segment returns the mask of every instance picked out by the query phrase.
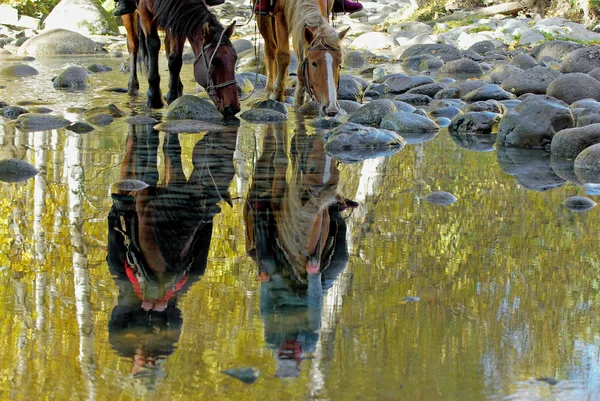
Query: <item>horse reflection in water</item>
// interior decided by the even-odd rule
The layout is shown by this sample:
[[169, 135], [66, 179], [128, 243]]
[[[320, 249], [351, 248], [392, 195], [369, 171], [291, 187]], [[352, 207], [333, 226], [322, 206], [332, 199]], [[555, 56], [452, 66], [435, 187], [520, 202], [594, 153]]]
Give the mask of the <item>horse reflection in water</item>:
[[338, 192], [339, 174], [336, 161], [325, 153], [323, 135], [307, 135], [303, 124], [299, 123], [296, 132], [291, 141], [288, 161], [285, 127], [267, 126], [263, 141], [263, 153], [256, 163], [252, 184], [245, 203], [244, 214], [246, 225], [246, 248], [248, 253], [257, 264], [261, 283], [260, 310], [264, 323], [266, 340], [276, 353], [278, 377], [297, 377], [300, 371], [300, 362], [315, 350], [319, 335], [323, 295], [347, 265], [348, 253], [345, 237], [346, 225], [340, 213], [346, 208], [355, 207], [356, 203], [342, 197]]
[[126, 141], [126, 152], [120, 174], [121, 182], [117, 187], [124, 188], [126, 183], [144, 182], [148, 187], [133, 191], [119, 189], [112, 195], [113, 203], [108, 219], [108, 236], [109, 240], [107, 262], [119, 290], [118, 305], [113, 309], [109, 323], [109, 341], [119, 355], [133, 359], [132, 373], [151, 389], [161, 373], [160, 362], [175, 350], [181, 331], [183, 320], [181, 311], [177, 306], [178, 297], [204, 274], [212, 233], [213, 217], [220, 212], [219, 201], [224, 200], [230, 203], [227, 189], [234, 175], [233, 156], [237, 133], [236, 127], [229, 132], [208, 133], [194, 146], [192, 159], [193, 169], [188, 178], [182, 169], [181, 148], [178, 135], [165, 135], [162, 148], [164, 156], [164, 177], [159, 181], [158, 160], [159, 134], [149, 126], [132, 126]]

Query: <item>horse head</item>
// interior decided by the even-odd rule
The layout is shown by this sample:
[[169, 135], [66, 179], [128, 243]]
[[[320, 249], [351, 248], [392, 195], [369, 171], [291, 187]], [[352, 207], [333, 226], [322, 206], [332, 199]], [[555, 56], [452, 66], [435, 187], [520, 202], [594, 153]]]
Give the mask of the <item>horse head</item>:
[[237, 54], [231, 43], [230, 39], [234, 31], [235, 21], [230, 25], [222, 30], [212, 29], [208, 22], [203, 25], [202, 32], [203, 44], [198, 54], [194, 63], [194, 75], [197, 82], [206, 90], [220, 112], [226, 116], [232, 116], [240, 111], [240, 105], [238, 95], [237, 83], [235, 77], [235, 67], [237, 59]]
[[307, 25], [304, 29], [304, 38], [306, 45], [304, 57], [302, 63], [300, 79], [303, 79], [307, 90], [310, 96], [320, 104], [320, 115], [332, 117], [336, 116], [340, 111], [339, 105], [337, 101], [337, 92], [339, 84], [339, 78], [342, 61], [342, 54], [340, 42], [350, 29], [348, 28], [339, 33], [335, 32], [332, 28], [328, 27], [312, 28]]

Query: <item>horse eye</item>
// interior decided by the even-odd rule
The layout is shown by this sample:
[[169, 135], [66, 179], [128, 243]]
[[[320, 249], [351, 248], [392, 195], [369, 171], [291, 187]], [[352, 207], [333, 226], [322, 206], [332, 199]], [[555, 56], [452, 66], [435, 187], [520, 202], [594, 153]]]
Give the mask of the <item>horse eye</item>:
[[312, 66], [316, 68], [317, 66], [317, 64], [314, 60], [312, 63]]

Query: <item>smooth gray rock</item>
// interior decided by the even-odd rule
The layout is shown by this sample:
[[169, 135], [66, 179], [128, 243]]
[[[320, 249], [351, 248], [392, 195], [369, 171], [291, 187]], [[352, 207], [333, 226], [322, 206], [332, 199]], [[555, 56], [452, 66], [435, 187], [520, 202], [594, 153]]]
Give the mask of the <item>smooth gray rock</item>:
[[266, 75], [265, 75], [258, 73], [258, 74], [254, 72], [242, 72], [238, 74], [236, 74], [236, 80], [238, 75], [240, 75], [246, 77], [252, 84], [254, 88], [259, 89], [264, 89], [266, 85], [267, 79]]
[[39, 172], [34, 166], [22, 160], [18, 159], [6, 159], [0, 160], [0, 181], [7, 182], [22, 182], [38, 174]]
[[404, 93], [394, 97], [394, 101], [399, 101], [415, 106], [425, 106], [429, 104], [433, 99], [427, 95], [419, 94], [415, 94]]
[[364, 105], [349, 116], [348, 122], [365, 125], [379, 126], [383, 117], [389, 113], [398, 111], [392, 100], [382, 99], [379, 100], [375, 100]]
[[35, 131], [45, 131], [63, 128], [71, 124], [71, 121], [59, 116], [45, 114], [31, 113], [20, 114], [15, 123], [20, 130], [28, 132]]
[[416, 71], [433, 70], [438, 69], [444, 65], [443, 61], [436, 57], [432, 55], [428, 54], [423, 54], [412, 56], [402, 60], [402, 64], [408, 68]]
[[416, 107], [412, 105], [401, 101], [393, 100], [393, 102], [396, 107], [398, 111], [405, 111], [403, 112], [413, 113], [416, 109]]
[[549, 153], [541, 149], [526, 149], [508, 148], [500, 146], [497, 151], [497, 156], [500, 167], [505, 172], [515, 177], [518, 183], [527, 189], [535, 191], [544, 191], [556, 188], [562, 187], [567, 181], [555, 174], [551, 166]]
[[427, 54], [440, 58], [444, 63], [454, 60], [460, 59], [461, 55], [460, 50], [455, 47], [451, 45], [445, 44], [415, 44], [406, 49], [402, 54], [400, 58], [402, 60], [406, 59], [413, 56]]
[[587, 73], [600, 66], [600, 46], [592, 46], [575, 50], [568, 54], [563, 59], [562, 70], [567, 73]]
[[425, 196], [424, 200], [431, 204], [442, 206], [448, 206], [456, 202], [459, 199], [451, 193], [444, 191], [434, 191]]
[[28, 65], [20, 63], [10, 65], [1, 69], [0, 71], [0, 75], [4, 77], [25, 77], [37, 75], [39, 74], [38, 70]]
[[448, 128], [450, 133], [463, 134], [467, 134], [467, 133], [480, 135], [493, 133], [497, 130], [500, 120], [503, 117], [499, 114], [488, 112], [468, 112], [463, 114], [458, 115], [453, 118]]
[[356, 50], [350, 50], [343, 55], [343, 61], [344, 65], [353, 68], [359, 68], [363, 67], [367, 64], [367, 60], [363, 52]]
[[490, 100], [494, 100], [498, 101], [503, 100], [514, 99], [516, 96], [513, 94], [502, 89], [499, 85], [493, 84], [487, 84], [470, 92], [461, 97], [463, 101], [470, 102], [483, 101]]
[[483, 79], [485, 82], [495, 84], [500, 84], [506, 79], [514, 75], [523, 71], [523, 70], [513, 65], [507, 64], [500, 64], [502, 65], [495, 66]]
[[154, 126], [155, 130], [173, 134], [188, 133], [213, 132], [219, 132], [225, 130], [226, 126], [214, 123], [198, 120], [193, 120], [190, 119], [186, 120], [173, 120], [160, 123]]
[[531, 56], [523, 53], [516, 56], [511, 60], [510, 64], [524, 70], [528, 70], [538, 65], [537, 61]]
[[358, 163], [366, 159], [391, 155], [401, 150], [405, 145], [404, 139], [397, 133], [393, 131], [370, 127], [366, 127], [360, 124], [346, 123], [328, 132], [325, 137], [325, 150], [336, 159], [346, 164]]
[[239, 117], [246, 121], [254, 123], [277, 122], [281, 122], [287, 120], [287, 116], [280, 112], [272, 109], [264, 108], [256, 108], [254, 109], [249, 109], [243, 112]]
[[338, 101], [339, 105], [342, 110], [348, 114], [352, 114], [364, 105], [360, 103], [355, 101], [347, 100], [343, 100], [343, 99]]
[[422, 85], [432, 84], [435, 83], [434, 79], [429, 76], [421, 75], [414, 76], [393, 76], [387, 79], [383, 82], [388, 88], [388, 93], [395, 94], [401, 94], [406, 92], [409, 90]]
[[54, 30], [44, 31], [38, 35], [29, 39], [19, 47], [18, 54], [22, 55], [26, 54], [39, 56], [75, 54], [95, 54], [103, 52], [102, 46], [81, 34], [63, 29], [52, 29]]
[[48, 16], [44, 19], [43, 23], [46, 30], [55, 29], [59, 28], [77, 32], [83, 35], [115, 35], [119, 34], [117, 23], [115, 18], [106, 11], [100, 4], [90, 0], [61, 0], [52, 10]]
[[190, 119], [208, 121], [219, 121], [223, 120], [223, 115], [219, 112], [211, 101], [191, 95], [183, 95], [171, 103], [164, 114], [164, 118], [173, 120], [178, 119]]
[[594, 124], [600, 123], [600, 113], [598, 113], [588, 109], [582, 109], [582, 112], [577, 115], [576, 119], [577, 127], [582, 127]]
[[506, 106], [498, 101], [494, 100], [487, 100], [485, 101], [479, 101], [471, 103], [467, 107], [467, 111], [474, 112], [489, 112], [499, 114], [504, 114], [507, 110]]
[[484, 40], [475, 43], [468, 48], [468, 50], [476, 52], [482, 55], [483, 55], [488, 52], [492, 51], [496, 49], [494, 42], [488, 40]]
[[66, 69], [53, 79], [53, 87], [59, 89], [84, 89], [90, 86], [89, 75], [87, 70], [83, 67], [71, 66]]
[[76, 122], [66, 127], [67, 130], [80, 134], [87, 133], [95, 130], [94, 126], [88, 123], [84, 122]]
[[546, 92], [548, 95], [564, 101], [569, 104], [570, 104], [578, 100], [592, 98], [590, 99], [600, 100], [600, 82], [588, 75], [583, 73], [571, 73], [560, 76], [550, 83]]
[[123, 117], [127, 115], [127, 113], [121, 110], [114, 104], [110, 103], [110, 104], [103, 106], [99, 106], [93, 107], [85, 111], [84, 114], [86, 116], [90, 116], [96, 114], [101, 114], [99, 113], [107, 114], [114, 118], [118, 118]]
[[405, 132], [412, 133], [428, 133], [434, 131], [439, 131], [439, 126], [433, 121], [426, 117], [412, 113], [409, 113], [401, 111], [397, 111], [388, 114], [384, 116], [381, 122], [380, 127], [384, 129], [395, 131], [401, 134]]
[[88, 116], [86, 119], [89, 123], [99, 127], [107, 126], [111, 124], [114, 120], [112, 116], [108, 114], [100, 113], [99, 113]]
[[466, 77], [478, 77], [482, 75], [483, 71], [480, 65], [476, 62], [470, 59], [463, 58], [463, 59], [454, 60], [446, 62], [439, 70], [438, 72], [440, 75], [444, 75]]
[[599, 113], [600, 113], [600, 102], [597, 101], [593, 99], [582, 99], [572, 103], [569, 107], [570, 107], [570, 109], [580, 108], [587, 109], [594, 112]]
[[530, 53], [536, 60], [540, 60], [546, 57], [550, 57], [556, 60], [561, 60], [565, 56], [573, 51], [582, 47], [582, 45], [575, 42], [571, 42], [562, 40], [554, 40], [552, 41], [544, 42], [532, 49]]
[[551, 153], [560, 157], [575, 159], [583, 150], [592, 145], [600, 143], [600, 124], [587, 125], [587, 126], [565, 129], [556, 133], [552, 139], [551, 146]]
[[9, 106], [2, 109], [1, 108], [3, 117], [10, 119], [14, 119], [18, 118], [21, 114], [29, 113], [30, 112], [26, 109], [18, 106]]
[[563, 102], [549, 96], [541, 95], [530, 95], [512, 110], [507, 112], [501, 120], [498, 131], [498, 143], [503, 146], [509, 147], [528, 148], [540, 148], [549, 145], [555, 133], [566, 128], [570, 128], [574, 126], [574, 119], [567, 105]]
[[411, 89], [406, 92], [408, 94], [426, 95], [432, 98], [434, 97], [436, 93], [443, 89], [448, 85], [445, 84], [436, 82], [436, 83], [427, 84], [418, 86]]
[[581, 151], [575, 159], [574, 163], [574, 167], [576, 171], [581, 170], [588, 170], [597, 174], [600, 173], [600, 144], [595, 144], [588, 147]]
[[595, 68], [587, 73], [587, 74], [591, 76], [597, 80], [600, 81], [600, 67], [597, 67]]
[[89, 65], [85, 68], [89, 71], [93, 73], [100, 73], [110, 71], [113, 69], [107, 66], [96, 63], [94, 63]]
[[270, 99], [265, 99], [267, 100], [260, 100], [256, 102], [256, 103], [252, 105], [252, 108], [265, 109], [269, 109], [277, 111], [287, 116], [288, 112], [287, 108], [284, 103]]
[[541, 94], [546, 94], [549, 84], [561, 75], [561, 73], [546, 67], [537, 66], [527, 70], [517, 71], [510, 75], [502, 81], [501, 86], [504, 90], [508, 91], [518, 96], [520, 96], [526, 93]]
[[144, 115], [140, 114], [138, 115], [132, 116], [124, 120], [129, 124], [134, 125], [146, 125], [151, 124], [153, 125], [158, 123], [159, 121], [156, 119], [147, 115]]
[[339, 85], [337, 93], [337, 98], [339, 99], [355, 101], [361, 101], [363, 94], [363, 88], [361, 82], [354, 77], [350, 75], [346, 74], [342, 74], [339, 78]]
[[312, 120], [309, 124], [309, 125], [315, 128], [320, 129], [330, 129], [342, 124], [342, 122], [336, 119], [332, 118], [320, 118], [322, 117]]
[[436, 108], [434, 109], [429, 112], [429, 116], [432, 118], [439, 118], [443, 117], [451, 119], [455, 117], [455, 116], [463, 113], [459, 108], [452, 106], [446, 106], [448, 107]]
[[580, 212], [586, 211], [591, 209], [597, 205], [597, 203], [590, 199], [586, 197], [580, 196], [571, 196], [565, 200], [564, 205], [569, 209], [573, 211]]

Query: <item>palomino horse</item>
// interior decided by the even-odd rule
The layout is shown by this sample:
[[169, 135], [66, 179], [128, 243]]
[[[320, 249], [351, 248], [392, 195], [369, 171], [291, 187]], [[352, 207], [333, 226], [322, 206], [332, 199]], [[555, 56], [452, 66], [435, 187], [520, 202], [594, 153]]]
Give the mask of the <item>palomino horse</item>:
[[[212, 233], [214, 216], [220, 212], [219, 201], [230, 199], [227, 190], [234, 175], [233, 155], [237, 136], [237, 128], [222, 132], [207, 133], [194, 147], [192, 154], [192, 170], [187, 178], [184, 172], [181, 146], [177, 135], [166, 135], [162, 149], [164, 156], [163, 162], [159, 163], [159, 133], [150, 126], [132, 126], [126, 141], [126, 149], [117, 190], [112, 194], [113, 202], [108, 218], [108, 246], [107, 263], [119, 290], [118, 303], [112, 311], [109, 323], [109, 341], [118, 353], [133, 359], [132, 374], [152, 373], [159, 369], [160, 361], [175, 350], [183, 322], [182, 314], [177, 305], [179, 296], [187, 291], [205, 272]], [[162, 178], [158, 168], [161, 163], [164, 167]]]
[[237, 55], [231, 43], [230, 38], [234, 31], [235, 21], [225, 29], [210, 11], [203, 0], [139, 0], [136, 13], [123, 16], [123, 22], [128, 34], [128, 48], [130, 56], [130, 79], [128, 84], [129, 94], [136, 95], [139, 88], [137, 76], [137, 55], [138, 49], [142, 51], [143, 59], [147, 63], [149, 88], [147, 94], [147, 106], [160, 109], [163, 105], [160, 87], [159, 65], [158, 58], [161, 43], [158, 33], [159, 28], [166, 32], [165, 43], [168, 55], [168, 65], [170, 73], [169, 91], [166, 97], [167, 104], [181, 96], [183, 88], [179, 75], [182, 67], [182, 57], [185, 40], [189, 40], [196, 58], [194, 64], [194, 75], [196, 80], [208, 93], [220, 112], [226, 115], [235, 115], [240, 109], [235, 73]]
[[326, 17], [330, 12], [334, 1], [320, 0], [276, 0], [273, 15], [256, 14], [257, 24], [265, 43], [265, 60], [268, 80], [265, 92], [274, 100], [283, 101], [287, 69], [290, 63], [289, 35], [292, 36], [293, 47], [298, 59], [297, 82], [294, 101], [297, 108], [304, 104], [305, 92], [320, 104], [320, 115], [325, 116], [336, 116], [340, 110], [337, 100], [337, 90], [342, 59], [341, 40], [346, 34], [349, 28], [339, 33], [331, 27]]

